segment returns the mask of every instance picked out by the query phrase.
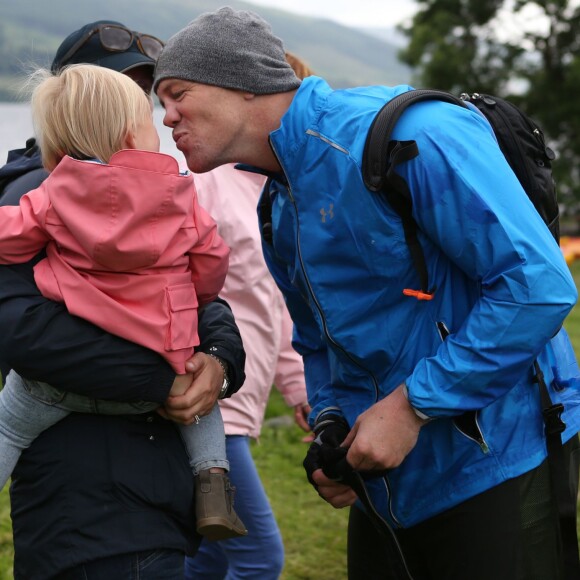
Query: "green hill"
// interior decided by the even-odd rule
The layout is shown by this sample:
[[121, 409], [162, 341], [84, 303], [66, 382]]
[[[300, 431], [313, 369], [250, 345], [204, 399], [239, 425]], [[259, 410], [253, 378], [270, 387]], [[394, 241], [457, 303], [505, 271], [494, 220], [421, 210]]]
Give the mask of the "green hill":
[[409, 82], [411, 71], [397, 60], [397, 47], [373, 35], [326, 20], [305, 17], [234, 0], [219, 2], [204, 0], [166, 0], [162, 3], [157, 0], [103, 0], [93, 3], [77, 0], [22, 0], [18, 2], [0, 0], [2, 17], [0, 21], [0, 101], [17, 99], [18, 76], [22, 77], [31, 67], [48, 65], [61, 40], [73, 30], [91, 21], [107, 18], [120, 21], [134, 29], [148, 32], [166, 40], [200, 13], [213, 10], [226, 4], [238, 9], [248, 9], [257, 12], [270, 22], [276, 34], [284, 40], [286, 48], [300, 56], [335, 88], [371, 84], [396, 84]]

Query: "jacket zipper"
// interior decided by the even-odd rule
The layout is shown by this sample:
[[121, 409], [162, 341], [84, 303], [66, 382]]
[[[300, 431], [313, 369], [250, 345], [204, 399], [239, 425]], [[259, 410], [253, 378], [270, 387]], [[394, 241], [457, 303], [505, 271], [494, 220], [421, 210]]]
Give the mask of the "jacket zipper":
[[[459, 427], [455, 420], [452, 421], [453, 425], [460, 433], [460, 434], [479, 445], [484, 454], [489, 452], [489, 448], [483, 436], [478, 419], [478, 414], [477, 410], [474, 414], [474, 420], [477, 432], [477, 436], [473, 437]], [[435, 322], [442, 341], [445, 341], [448, 336], [449, 336], [450, 332], [446, 324], [442, 321]]]
[[[388, 508], [391, 519], [395, 524], [398, 528], [402, 528], [402, 525], [394, 514], [392, 503], [393, 503], [393, 494], [391, 488], [390, 481], [388, 475], [384, 475], [382, 479], [383, 479], [385, 486], [388, 499]], [[400, 548], [399, 546], [399, 551], [401, 551]]]
[[[317, 310], [323, 323], [324, 333], [328, 340], [338, 349], [356, 366], [367, 373], [372, 380], [375, 391], [375, 402], [379, 401], [379, 390], [376, 378], [371, 371], [359, 363], [338, 343], [333, 339], [328, 330], [323, 311], [319, 303], [313, 290], [306, 272], [303, 261], [301, 252], [300, 235], [300, 226], [298, 218], [298, 212], [296, 204], [289, 181], [283, 169], [282, 169], [287, 181], [287, 188], [290, 200], [295, 210], [297, 229], [297, 246], [301, 270], [308, 287], [309, 292], [315, 304]], [[282, 165], [278, 156], [272, 143], [270, 142], [271, 147], [281, 167]]]
[[[297, 247], [300, 266], [309, 291], [323, 324], [324, 333], [329, 342], [336, 348], [342, 352], [354, 365], [368, 374], [372, 380], [375, 391], [375, 402], [379, 401], [379, 392], [378, 383], [373, 373], [368, 369], [359, 363], [338, 343], [333, 339], [329, 332], [323, 311], [317, 299], [305, 270], [301, 252], [300, 235], [300, 227], [297, 206], [292, 191], [289, 180], [283, 168], [283, 166], [272, 142], [270, 138], [270, 146], [278, 162], [287, 182], [287, 189], [290, 200], [294, 208], [296, 217], [297, 237]], [[389, 513], [393, 522], [400, 528], [401, 525], [395, 516], [392, 509], [392, 497], [388, 480], [388, 476], [384, 476], [387, 490], [388, 498]], [[269, 192], [264, 193], [269, 195]]]
[[474, 420], [477, 431], [477, 436], [473, 437], [460, 428], [454, 420], [453, 425], [455, 429], [457, 429], [462, 436], [477, 444], [480, 448], [483, 453], [485, 454], [489, 453], [489, 447], [482, 433], [481, 428], [479, 424], [479, 413], [476, 411], [474, 414]]

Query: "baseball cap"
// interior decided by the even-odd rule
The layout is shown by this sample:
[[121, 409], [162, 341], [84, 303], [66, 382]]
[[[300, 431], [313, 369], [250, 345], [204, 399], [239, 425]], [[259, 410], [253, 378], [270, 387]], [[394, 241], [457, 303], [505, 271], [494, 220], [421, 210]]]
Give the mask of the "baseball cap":
[[[134, 68], [141, 66], [150, 66], [153, 72], [156, 60], [143, 52], [140, 47], [139, 33], [134, 33], [130, 46], [125, 50], [108, 50], [101, 40], [100, 29], [109, 25], [114, 28], [120, 28], [132, 32], [120, 22], [109, 20], [100, 20], [85, 25], [81, 28], [71, 33], [60, 45], [52, 62], [51, 69], [54, 73], [67, 65], [80, 63], [93, 64], [125, 73]], [[81, 44], [77, 49], [73, 50], [76, 44]]]

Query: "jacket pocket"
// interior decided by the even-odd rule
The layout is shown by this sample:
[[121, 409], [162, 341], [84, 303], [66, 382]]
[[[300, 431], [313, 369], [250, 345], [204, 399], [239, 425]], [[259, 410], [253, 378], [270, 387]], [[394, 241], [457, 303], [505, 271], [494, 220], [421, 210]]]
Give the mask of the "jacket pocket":
[[488, 453], [489, 449], [478, 423], [478, 415], [477, 411], [465, 411], [462, 415], [458, 416], [453, 419], [453, 424], [461, 434], [479, 445], [481, 449], [484, 453]]
[[199, 344], [197, 331], [198, 323], [198, 302], [194, 284], [188, 283], [166, 287], [166, 300], [169, 317], [169, 326], [167, 335], [165, 348], [169, 351], [195, 347]]

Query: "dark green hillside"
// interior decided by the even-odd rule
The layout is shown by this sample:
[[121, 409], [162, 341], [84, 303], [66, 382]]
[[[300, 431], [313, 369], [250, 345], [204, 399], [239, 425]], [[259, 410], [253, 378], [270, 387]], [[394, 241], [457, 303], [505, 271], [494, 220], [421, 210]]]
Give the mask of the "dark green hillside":
[[104, 0], [89, 3], [82, 0], [24, 0], [17, 2], [1, 0], [0, 34], [0, 99], [15, 99], [18, 83], [14, 76], [22, 76], [30, 66], [47, 65], [61, 40], [70, 32], [88, 22], [105, 18], [120, 20], [135, 29], [146, 31], [165, 39], [184, 26], [199, 13], [217, 8], [226, 4], [236, 8], [254, 10], [270, 21], [276, 34], [282, 37], [288, 49], [303, 57], [317, 73], [324, 77], [335, 87], [382, 83], [395, 84], [409, 81], [410, 70], [397, 61], [397, 48], [378, 38], [327, 20], [308, 18], [235, 0], [224, 1], [194, 0]]

